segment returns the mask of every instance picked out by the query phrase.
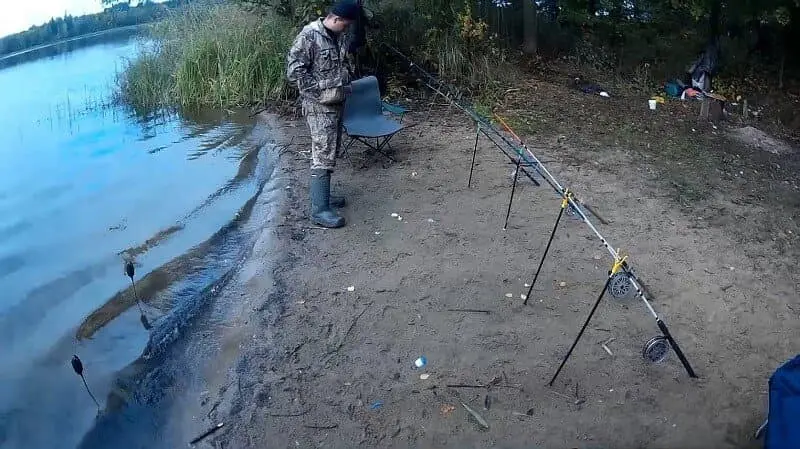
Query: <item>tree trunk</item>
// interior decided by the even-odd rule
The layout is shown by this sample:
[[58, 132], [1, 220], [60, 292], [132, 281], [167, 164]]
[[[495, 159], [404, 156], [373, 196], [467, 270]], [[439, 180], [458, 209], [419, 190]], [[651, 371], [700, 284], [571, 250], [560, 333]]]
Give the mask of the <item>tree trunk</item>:
[[778, 88], [781, 90], [785, 89], [784, 88], [784, 77], [786, 57], [786, 53], [785, 49], [782, 49], [781, 61], [780, 64], [779, 71]]
[[709, 42], [712, 42], [716, 41], [720, 34], [721, 24], [721, 12], [722, 4], [721, 0], [713, 0], [711, 7], [709, 25]]
[[588, 3], [588, 7], [587, 11], [590, 17], [595, 17], [598, 7], [598, 0], [589, 0]]
[[523, 53], [530, 55], [536, 55], [538, 51], [538, 19], [535, 0], [523, 0], [523, 28], [524, 32], [523, 47]]

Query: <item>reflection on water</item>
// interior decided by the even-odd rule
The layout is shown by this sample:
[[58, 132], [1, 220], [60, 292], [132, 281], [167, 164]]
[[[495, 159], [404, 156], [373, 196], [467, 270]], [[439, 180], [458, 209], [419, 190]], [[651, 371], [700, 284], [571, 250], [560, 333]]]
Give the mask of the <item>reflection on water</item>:
[[[115, 74], [124, 59], [134, 56], [141, 43], [124, 33], [102, 42], [74, 42], [0, 61], [0, 202], [0, 339], [3, 343], [3, 362], [0, 366], [0, 448], [73, 448], [94, 423], [93, 404], [68, 364], [73, 353], [83, 358], [88, 383], [104, 406], [110, 397], [129, 419], [136, 406], [121, 406], [137, 388], [125, 384], [125, 376], [152, 364], [132, 363], [144, 354], [146, 359], [158, 358], [202, 307], [204, 297], [230, 273], [247, 237], [237, 227], [265, 183], [262, 148], [268, 136], [244, 114], [205, 113], [144, 119], [133, 117], [110, 101]], [[129, 257], [137, 263], [137, 289], [153, 329], [143, 330], [122, 264]], [[97, 428], [92, 435], [105, 434], [109, 428]], [[106, 447], [85, 443], [83, 447]]]

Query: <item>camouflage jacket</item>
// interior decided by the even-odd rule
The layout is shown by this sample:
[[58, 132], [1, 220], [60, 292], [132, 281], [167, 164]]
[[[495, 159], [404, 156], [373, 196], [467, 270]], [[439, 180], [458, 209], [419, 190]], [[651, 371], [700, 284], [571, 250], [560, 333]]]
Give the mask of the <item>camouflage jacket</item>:
[[287, 60], [287, 78], [298, 87], [303, 100], [318, 103], [323, 90], [350, 85], [353, 69], [347, 50], [351, 39], [349, 33], [342, 33], [335, 42], [323, 25], [322, 19], [318, 19], [305, 26], [295, 39], [288, 53]]

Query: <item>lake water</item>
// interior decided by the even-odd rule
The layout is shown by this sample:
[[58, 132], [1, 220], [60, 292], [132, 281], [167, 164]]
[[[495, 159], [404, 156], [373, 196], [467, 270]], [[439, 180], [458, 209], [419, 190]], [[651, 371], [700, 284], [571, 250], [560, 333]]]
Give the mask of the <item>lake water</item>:
[[[202, 312], [203, 303], [240, 258], [246, 235], [235, 223], [248, 211], [269, 176], [262, 149], [268, 140], [267, 132], [245, 115], [213, 113], [142, 119], [111, 101], [115, 76], [126, 58], [134, 57], [143, 44], [130, 32], [64, 48], [49, 48], [0, 63], [0, 300], [0, 448], [153, 447], [117, 443], [134, 441], [129, 434], [149, 433], [161, 423], [148, 405], [159, 406], [159, 393], [135, 388], [170, 347], [180, 343], [182, 332]], [[96, 407], [69, 363], [74, 353], [84, 362], [86, 380], [104, 411], [103, 419], [97, 419]], [[124, 275], [123, 259], [135, 259], [137, 291], [142, 301], [142, 313], [133, 298], [130, 280]], [[87, 434], [104, 435], [105, 443], [94, 442]], [[124, 419], [112, 418], [116, 409]], [[132, 423], [127, 433], [122, 423]]]

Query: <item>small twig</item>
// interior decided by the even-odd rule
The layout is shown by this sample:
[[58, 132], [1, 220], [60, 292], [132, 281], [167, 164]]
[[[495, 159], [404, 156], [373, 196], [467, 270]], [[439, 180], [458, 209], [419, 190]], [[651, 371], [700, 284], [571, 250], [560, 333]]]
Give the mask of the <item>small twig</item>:
[[366, 312], [373, 303], [374, 302], [370, 302], [355, 318], [350, 325], [348, 329], [337, 347], [333, 350], [328, 353], [328, 355], [332, 355], [332, 354], [337, 352], [343, 347], [345, 343], [347, 338], [354, 328], [358, 321]]
[[465, 403], [461, 401], [461, 404], [476, 420], [483, 428], [488, 429], [490, 427], [487, 421], [477, 412], [470, 407]]
[[553, 390], [549, 390], [550, 393], [554, 394], [570, 401], [573, 401], [573, 399], [566, 395], [559, 392]]
[[316, 429], [327, 430], [334, 429], [338, 427], [338, 424], [333, 424], [331, 425], [304, 425], [303, 427], [311, 429]]
[[727, 292], [726, 291], [734, 286], [734, 284], [731, 284], [721, 287], [721, 289], [723, 292]]
[[307, 414], [311, 411], [311, 408], [310, 408], [298, 413], [274, 413], [267, 414], [267, 416], [272, 417], [296, 417], [303, 416]]
[[602, 348], [611, 356], [613, 356], [613, 354], [611, 350], [610, 350], [606, 344], [601, 344]]
[[189, 442], [190, 445], [194, 445], [198, 443], [206, 438], [216, 432], [224, 426], [224, 423], [218, 423], [218, 424], [203, 433]]
[[286, 358], [290, 358], [296, 355], [299, 350], [307, 343], [305, 342], [303, 342], [299, 344], [290, 352], [288, 357]]
[[452, 312], [457, 312], [476, 313], [481, 313], [488, 314], [492, 313], [488, 310], [474, 309], [467, 309], [456, 308], [452, 309], [447, 309], [447, 311]]
[[446, 387], [455, 388], [497, 388], [519, 389], [522, 387], [519, 385], [497, 385], [489, 384], [485, 385], [471, 384], [446, 384]]

